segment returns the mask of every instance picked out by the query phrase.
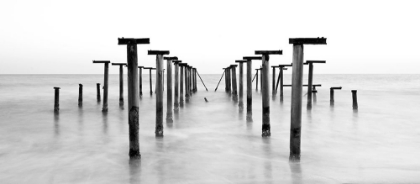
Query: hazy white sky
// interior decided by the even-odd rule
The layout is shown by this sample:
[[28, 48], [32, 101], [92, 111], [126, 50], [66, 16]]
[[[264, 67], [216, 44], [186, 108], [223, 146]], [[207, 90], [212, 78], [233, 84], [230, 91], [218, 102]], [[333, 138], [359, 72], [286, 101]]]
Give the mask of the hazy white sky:
[[[103, 66], [96, 64], [92, 64], [92, 60], [109, 60], [113, 62], [126, 62], [126, 47], [117, 45], [117, 37], [150, 38], [151, 45], [138, 45], [139, 65], [155, 66], [155, 57], [146, 55], [148, 49], [170, 50], [171, 54], [196, 67], [200, 73], [222, 73], [222, 68], [245, 56], [254, 55], [254, 50], [283, 50], [283, 55], [270, 57], [270, 65], [292, 63], [292, 45], [288, 45], [288, 39], [295, 37], [327, 37], [327, 46], [305, 46], [305, 60], [327, 60], [327, 64], [315, 65], [315, 73], [420, 73], [420, 48], [419, 3], [415, 1], [332, 1], [280, 1], [212, 0], [208, 1], [192, 0], [171, 0], [163, 1], [121, 0], [117, 1], [95, 0], [74, 0], [70, 1], [50, 0], [0, 0], [0, 74], [78, 74], [103, 73]], [[118, 73], [118, 67], [112, 67], [110, 73]], [[260, 64], [254, 62], [255, 67]]]

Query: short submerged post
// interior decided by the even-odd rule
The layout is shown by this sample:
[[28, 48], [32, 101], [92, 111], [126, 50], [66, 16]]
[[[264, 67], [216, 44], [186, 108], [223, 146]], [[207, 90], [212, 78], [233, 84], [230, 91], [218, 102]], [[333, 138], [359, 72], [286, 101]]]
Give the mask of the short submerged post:
[[326, 61], [311, 60], [307, 60], [305, 64], [304, 62], [305, 66], [307, 64], [309, 64], [308, 82], [307, 100], [307, 108], [310, 109], [311, 109], [312, 105], [312, 92], [313, 76], [313, 64], [316, 63], [326, 63]]
[[79, 84], [79, 93], [78, 102], [78, 106], [81, 107], [83, 106], [83, 85], [81, 84]]
[[110, 61], [100, 61], [94, 60], [93, 63], [103, 63], [104, 65], [104, 77], [103, 94], [103, 107], [102, 112], [107, 112], [108, 110], [108, 85], [109, 69], [109, 65]]
[[331, 87], [330, 90], [330, 104], [334, 104], [334, 90], [340, 90], [343, 88], [341, 87]]
[[167, 98], [167, 106], [166, 121], [167, 123], [171, 123], [173, 122], [172, 111], [172, 90], [172, 61], [179, 59], [176, 57], [164, 57], [165, 60], [167, 60]]
[[124, 91], [124, 84], [123, 79], [124, 81], [123, 74], [123, 66], [127, 66], [127, 64], [125, 63], [112, 63], [112, 65], [119, 66], [119, 104], [122, 108], [124, 104], [124, 99], [123, 95]]
[[243, 63], [245, 63], [248, 61], [244, 60], [236, 60], [235, 62], [239, 63], [239, 103], [238, 105], [241, 111], [243, 110], [243, 89], [244, 91], [243, 86]]
[[148, 55], [156, 55], [156, 106], [156, 119], [155, 136], [158, 137], [163, 137], [163, 55], [168, 55], [169, 51], [152, 50], [148, 50]]
[[253, 121], [252, 118], [252, 60], [262, 60], [262, 57], [251, 56], [247, 56], [242, 58], [247, 61], [247, 114], [246, 118], [248, 122], [252, 122]]
[[145, 67], [141, 66], [138, 66], [139, 70], [139, 95], [142, 96], [143, 95], [142, 90], [142, 69]]
[[237, 101], [238, 96], [237, 89], [236, 71], [236, 69], [237, 65], [230, 65], [230, 66], [232, 73], [232, 93], [234, 101]]
[[55, 87], [53, 88], [54, 90], [54, 111], [55, 113], [59, 113], [59, 91], [60, 87]]
[[178, 112], [179, 108], [179, 63], [182, 61], [177, 60], [172, 62], [174, 63], [175, 74], [175, 82], [174, 89], [175, 87], [174, 98], [175, 98], [174, 103], [174, 112]]
[[293, 61], [292, 84], [292, 91], [291, 112], [290, 147], [290, 154], [289, 161], [300, 161], [301, 132], [302, 100], [302, 93], [303, 71], [303, 44], [326, 44], [326, 38], [289, 38], [289, 44], [293, 44]]
[[270, 95], [269, 90], [270, 92], [269, 83], [269, 67], [270, 69], [269, 62], [269, 55], [273, 55], [274, 54], [278, 55], [282, 55], [282, 50], [275, 50], [269, 51], [263, 50], [265, 51], [255, 51], [255, 54], [261, 54], [262, 56], [262, 65], [261, 78], [262, 86], [261, 90], [262, 94], [262, 137], [267, 137], [271, 136], [270, 119], [270, 104], [269, 97]]
[[101, 96], [100, 93], [101, 95], [100, 90], [100, 83], [97, 83], [97, 102], [100, 102], [101, 100]]
[[353, 105], [353, 109], [356, 110], [358, 109], [357, 94], [357, 90], [351, 90], [352, 94]]
[[128, 84], [127, 82], [128, 90], [128, 109], [129, 109], [128, 113], [129, 135], [129, 153], [130, 159], [138, 159], [142, 156], [140, 155], [139, 138], [139, 96], [138, 75], [138, 63], [137, 48], [137, 44], [149, 44], [149, 39], [147, 38], [140, 39], [128, 38], [118, 38], [118, 45], [127, 45], [127, 78]]

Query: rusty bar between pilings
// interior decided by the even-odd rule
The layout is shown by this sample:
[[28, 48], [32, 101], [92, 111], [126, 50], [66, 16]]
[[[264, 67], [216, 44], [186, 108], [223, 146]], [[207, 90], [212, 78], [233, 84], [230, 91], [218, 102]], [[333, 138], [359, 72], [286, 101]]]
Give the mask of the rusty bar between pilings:
[[123, 95], [124, 91], [123, 72], [123, 66], [127, 66], [127, 64], [125, 63], [112, 63], [112, 65], [119, 66], [119, 104], [122, 109], [124, 105], [124, 99]]
[[93, 63], [103, 63], [104, 65], [104, 77], [103, 94], [103, 105], [102, 112], [107, 112], [108, 110], [108, 87], [109, 69], [109, 65], [110, 61], [104, 60], [93, 60]]
[[143, 95], [142, 90], [142, 74], [143, 76], [142, 72], [142, 68], [143, 70], [144, 66], [138, 66], [139, 72], [139, 95], [142, 96]]
[[358, 110], [357, 94], [357, 90], [351, 90], [352, 94], [352, 97], [353, 105], [352, 105], [354, 110]]
[[334, 101], [334, 90], [340, 90], [343, 88], [341, 87], [331, 87], [330, 90], [330, 99], [331, 105]]
[[269, 77], [269, 67], [270, 69], [269, 60], [269, 56], [274, 54], [278, 55], [282, 55], [282, 50], [272, 50], [268, 51], [264, 50], [265, 51], [255, 51], [255, 54], [261, 54], [262, 56], [262, 63], [261, 80], [262, 88], [261, 86], [262, 100], [262, 137], [267, 137], [271, 136], [270, 117], [270, 103], [269, 96], [270, 98]]
[[242, 58], [247, 61], [247, 112], [246, 119], [248, 122], [252, 122], [253, 121], [252, 116], [252, 60], [262, 60], [262, 57], [258, 56], [246, 56]]
[[179, 59], [176, 57], [164, 57], [165, 60], [167, 60], [167, 68], [166, 66], [167, 72], [167, 105], [166, 122], [168, 123], [172, 123], [173, 121], [173, 115], [172, 110], [173, 110], [172, 89], [172, 61]]
[[79, 84], [79, 93], [78, 102], [78, 106], [81, 107], [83, 106], [83, 85], [81, 84]]
[[293, 162], [296, 161], [300, 161], [301, 149], [300, 150], [301, 142], [302, 108], [302, 95], [303, 73], [303, 44], [326, 44], [326, 38], [317, 38], [290, 38], [289, 41], [290, 44], [293, 44], [293, 60], [292, 83], [292, 88], [291, 111], [291, 118], [290, 141], [290, 153], [289, 160]]
[[175, 79], [174, 82], [175, 80], [174, 89], [174, 112], [178, 112], [179, 110], [179, 63], [182, 61], [178, 60], [175, 60], [177, 61], [172, 61], [174, 64], [175, 76], [174, 74]]
[[101, 97], [100, 93], [101, 95], [100, 90], [100, 83], [98, 83], [96, 84], [97, 90], [97, 102], [100, 102], [101, 101]]
[[55, 113], [59, 113], [59, 93], [60, 87], [53, 87], [54, 91], [54, 111]]
[[326, 63], [326, 61], [322, 60], [308, 60], [303, 64], [305, 65], [309, 65], [308, 80], [307, 97], [307, 108], [310, 109], [312, 108], [312, 91], [313, 75], [313, 64], [316, 63]]
[[[156, 92], [155, 90], [156, 96], [156, 119], [155, 136], [158, 137], [163, 137], [163, 55], [171, 54], [170, 53], [170, 51], [154, 50], [149, 50], [147, 55], [156, 55]], [[169, 110], [172, 111], [172, 109]]]
[[139, 91], [138, 63], [137, 48], [137, 44], [149, 44], [150, 40], [147, 38], [142, 38], [138, 39], [132, 38], [126, 39], [128, 38], [118, 38], [118, 45], [127, 45], [127, 70], [128, 102], [128, 113], [129, 135], [129, 155], [130, 159], [138, 159], [142, 156], [140, 154], [139, 135]]

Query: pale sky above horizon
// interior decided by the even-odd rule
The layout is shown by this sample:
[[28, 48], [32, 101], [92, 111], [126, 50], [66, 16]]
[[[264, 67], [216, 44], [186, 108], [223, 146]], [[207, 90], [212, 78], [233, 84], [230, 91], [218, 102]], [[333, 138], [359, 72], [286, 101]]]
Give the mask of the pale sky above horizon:
[[[288, 44], [288, 38], [305, 37], [326, 37], [328, 45], [304, 46], [304, 60], [327, 60], [326, 64], [315, 65], [315, 74], [357, 74], [361, 73], [384, 74], [420, 74], [420, 52], [417, 45], [420, 40], [419, 11], [420, 3], [413, 1], [313, 1], [309, 0], [299, 1], [237, 0], [186, 1], [188, 0], [144, 1], [124, 0], [114, 1], [95, 0], [91, 1], [31, 0], [1, 0], [0, 5], [0, 74], [96, 74], [103, 73], [103, 65], [93, 64], [91, 60], [109, 60], [113, 62], [126, 62], [126, 46], [117, 46], [117, 37], [150, 38], [151, 45], [138, 45], [139, 65], [155, 67], [155, 57], [147, 55], [147, 50], [170, 50], [172, 56], [178, 56], [180, 60], [195, 66], [201, 74], [222, 74], [222, 68], [245, 56], [253, 56], [255, 50], [283, 50], [283, 55], [270, 57], [270, 65], [287, 64], [292, 62], [292, 45]], [[118, 67], [111, 66], [110, 74], [118, 74]], [[254, 62], [255, 69], [261, 63]]]

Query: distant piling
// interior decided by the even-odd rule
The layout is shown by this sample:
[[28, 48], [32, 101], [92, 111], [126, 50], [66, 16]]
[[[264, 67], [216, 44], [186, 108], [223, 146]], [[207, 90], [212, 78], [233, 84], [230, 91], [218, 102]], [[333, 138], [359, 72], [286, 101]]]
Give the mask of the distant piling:
[[236, 60], [235, 62], [239, 63], [239, 102], [238, 106], [239, 106], [241, 112], [243, 109], [243, 92], [244, 88], [243, 83], [244, 83], [243, 78], [243, 63], [245, 63], [248, 61], [244, 60]]
[[129, 109], [128, 113], [129, 135], [129, 155], [130, 159], [138, 159], [142, 156], [140, 154], [139, 139], [139, 93], [138, 78], [138, 63], [137, 48], [137, 44], [149, 44], [150, 40], [147, 38], [138, 39], [130, 38], [127, 39], [123, 38], [118, 38], [118, 45], [127, 45], [127, 78], [128, 84], [127, 82], [128, 90], [128, 109]]
[[104, 77], [103, 94], [103, 107], [102, 112], [107, 112], [108, 110], [108, 85], [109, 69], [109, 65], [110, 61], [102, 61], [94, 60], [93, 63], [100, 63], [104, 64]]
[[83, 85], [81, 84], [79, 84], [79, 93], [78, 102], [78, 106], [81, 107], [83, 106]]
[[100, 90], [100, 83], [97, 83], [96, 87], [97, 85], [97, 102], [100, 102], [101, 101], [101, 97], [100, 93], [101, 95]]
[[226, 71], [227, 75], [227, 91], [230, 95], [232, 91], [232, 87], [231, 74], [231, 68], [230, 66], [226, 68], [227, 70], [226, 69], [227, 73]]
[[148, 69], [149, 71], [149, 81], [150, 93], [151, 97], [153, 95], [152, 84], [152, 70], [156, 69], [157, 68], [149, 67], [144, 67], [144, 69]]
[[120, 107], [122, 107], [123, 109], [124, 103], [124, 87], [123, 66], [127, 66], [127, 64], [125, 63], [112, 63], [112, 65], [117, 66], [119, 66], [119, 103]]
[[289, 161], [300, 161], [301, 132], [302, 110], [302, 93], [303, 71], [303, 44], [326, 44], [326, 38], [289, 38], [289, 44], [293, 44], [293, 60], [292, 83], [292, 89], [291, 112], [291, 118], [290, 141], [290, 154]]
[[139, 95], [142, 96], [143, 95], [142, 90], [142, 69], [145, 67], [141, 66], [138, 66], [139, 72]]
[[334, 90], [340, 90], [343, 88], [341, 87], [331, 87], [330, 90], [330, 104], [333, 105], [334, 103]]
[[237, 85], [236, 73], [236, 69], [237, 65], [230, 65], [230, 66], [232, 73], [232, 93], [234, 101], [237, 101], [238, 98]]
[[352, 94], [353, 108], [355, 110], [359, 109], [358, 108], [357, 95], [357, 90], [351, 90]]
[[167, 99], [166, 122], [168, 123], [172, 123], [173, 121], [173, 115], [172, 111], [173, 111], [172, 105], [173, 107], [172, 94], [172, 61], [179, 59], [176, 57], [164, 57], [164, 58], [167, 62], [167, 68], [166, 66], [167, 74]]
[[185, 84], [185, 102], [189, 102], [189, 68], [188, 64], [185, 64], [184, 66], [185, 74], [184, 79], [185, 81], [184, 80]]
[[54, 90], [54, 111], [55, 113], [59, 113], [59, 93], [60, 87], [55, 87], [53, 88]]
[[283, 93], [284, 89], [283, 86], [284, 88], [284, 83], [283, 70], [287, 70], [288, 69], [284, 67], [291, 67], [292, 65], [293, 64], [288, 65], [282, 64], [284, 65], [279, 65], [279, 69], [280, 71], [278, 80], [276, 88], [277, 88], [277, 87], [280, 82], [280, 91], [279, 89], [280, 95], [280, 102], [283, 102]]
[[184, 105], [184, 69], [186, 64], [184, 63], [180, 63], [178, 64], [180, 68], [180, 80], [179, 78], [180, 82], [180, 99], [179, 104], [180, 102], [180, 107], [183, 107]]
[[258, 91], [258, 74], [260, 69], [255, 69], [256, 71], [256, 76], [255, 74], [256, 78], [256, 91]]
[[262, 137], [267, 137], [271, 136], [270, 119], [270, 103], [269, 99], [270, 95], [269, 80], [269, 56], [274, 54], [278, 55], [282, 55], [282, 50], [271, 50], [269, 51], [265, 50], [263, 51], [255, 51], [255, 54], [261, 54], [262, 56], [262, 61], [261, 78], [262, 86], [261, 90], [262, 94]]
[[177, 61], [173, 61], [174, 65], [175, 72], [175, 76], [174, 76], [175, 78], [174, 91], [175, 89], [174, 94], [174, 112], [178, 112], [179, 110], [179, 64], [181, 61], [179, 60], [175, 60]]
[[163, 55], [167, 55], [171, 52], [168, 51], [154, 50], [149, 50], [147, 55], [156, 55], [156, 106], [156, 119], [155, 136], [158, 137], [163, 137]]
[[247, 61], [247, 114], [246, 118], [248, 122], [252, 122], [253, 121], [252, 118], [252, 60], [262, 60], [262, 57], [252, 56], [246, 56], [242, 58]]
[[307, 109], [311, 109], [312, 107], [312, 91], [313, 75], [313, 64], [316, 63], [326, 63], [326, 61], [312, 60], [308, 60], [303, 64], [308, 64], [309, 66], [308, 80], [307, 100]]

